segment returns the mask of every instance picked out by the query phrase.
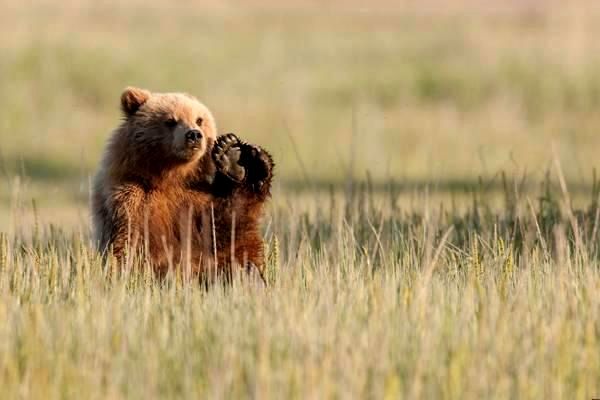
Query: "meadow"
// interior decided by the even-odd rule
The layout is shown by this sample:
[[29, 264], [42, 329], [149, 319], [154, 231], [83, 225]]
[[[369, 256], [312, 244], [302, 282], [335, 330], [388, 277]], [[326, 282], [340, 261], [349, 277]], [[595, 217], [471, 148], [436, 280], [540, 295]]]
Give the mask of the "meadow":
[[[5, 398], [500, 398], [591, 398], [600, 396], [600, 181], [596, 175], [600, 145], [600, 6], [591, 1], [555, 2], [394, 2], [383, 0], [367, 7], [359, 2], [218, 2], [116, 1], [26, 2], [7, 0], [0, 15], [0, 324], [0, 391]], [[277, 163], [276, 183], [264, 223], [268, 286], [243, 274], [230, 286], [217, 284], [207, 289], [176, 274], [157, 282], [139, 259], [131, 269], [100, 260], [90, 241], [89, 186], [106, 138], [119, 120], [118, 97], [127, 84], [159, 91], [188, 91], [212, 108], [222, 133], [231, 131], [270, 150]]]

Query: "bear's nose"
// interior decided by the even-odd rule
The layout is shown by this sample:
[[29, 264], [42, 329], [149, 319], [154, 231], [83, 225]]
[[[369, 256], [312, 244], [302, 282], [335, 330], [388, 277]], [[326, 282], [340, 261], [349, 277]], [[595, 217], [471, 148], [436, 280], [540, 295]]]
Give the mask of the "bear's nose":
[[202, 132], [198, 130], [191, 130], [186, 133], [186, 140], [189, 142], [196, 142], [202, 139]]

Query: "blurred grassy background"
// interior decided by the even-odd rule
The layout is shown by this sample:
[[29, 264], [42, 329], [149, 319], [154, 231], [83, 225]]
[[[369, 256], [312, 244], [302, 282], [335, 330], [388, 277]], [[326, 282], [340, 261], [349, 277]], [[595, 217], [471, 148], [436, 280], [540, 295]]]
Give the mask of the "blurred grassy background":
[[103, 144], [119, 120], [118, 99], [123, 86], [136, 85], [158, 91], [189, 91], [214, 110], [221, 132], [233, 131], [270, 149], [278, 163], [278, 184], [289, 188], [345, 182], [350, 175], [364, 180], [367, 170], [375, 182], [431, 183], [450, 190], [477, 183], [477, 177], [494, 178], [501, 169], [512, 175], [541, 175], [549, 166], [555, 148], [569, 182], [588, 184], [600, 144], [600, 67], [600, 6], [591, 1], [560, 2], [540, 1], [488, 2], [484, 1], [430, 2], [402, 2], [382, 1], [366, 6], [356, 2], [330, 2], [292, 1], [282, 5], [273, 1], [229, 2], [106, 1], [26, 2], [7, 0], [0, 18], [0, 170], [6, 183], [0, 190], [0, 203], [9, 204], [15, 175], [26, 177], [27, 189], [41, 204], [86, 201], [89, 178], [98, 163]]

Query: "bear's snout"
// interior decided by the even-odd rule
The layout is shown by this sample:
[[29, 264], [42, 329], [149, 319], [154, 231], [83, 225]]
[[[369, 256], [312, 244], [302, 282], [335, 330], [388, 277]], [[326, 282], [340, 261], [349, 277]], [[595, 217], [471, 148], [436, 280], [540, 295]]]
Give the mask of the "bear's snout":
[[190, 130], [186, 133], [185, 137], [187, 142], [190, 143], [196, 143], [201, 140], [203, 136], [201, 131], [199, 130], [193, 129], [195, 130]]

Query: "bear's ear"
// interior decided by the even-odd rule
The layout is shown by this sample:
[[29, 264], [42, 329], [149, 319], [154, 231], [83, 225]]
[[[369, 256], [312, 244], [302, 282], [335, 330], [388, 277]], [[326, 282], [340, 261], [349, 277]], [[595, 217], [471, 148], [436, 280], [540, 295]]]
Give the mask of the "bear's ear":
[[139, 108], [148, 100], [151, 95], [149, 91], [142, 89], [134, 87], [127, 87], [124, 91], [121, 96], [121, 108], [126, 117], [128, 117], [136, 113]]

